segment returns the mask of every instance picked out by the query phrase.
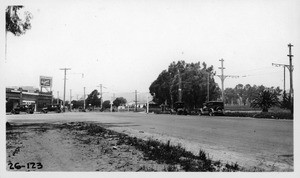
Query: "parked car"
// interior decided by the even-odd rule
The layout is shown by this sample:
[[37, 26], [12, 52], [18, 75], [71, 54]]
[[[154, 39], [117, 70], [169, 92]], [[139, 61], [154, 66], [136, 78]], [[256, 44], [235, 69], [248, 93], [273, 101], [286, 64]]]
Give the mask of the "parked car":
[[42, 111], [43, 113], [47, 113], [53, 111], [58, 113], [62, 112], [61, 111], [60, 105], [48, 105], [44, 107], [43, 106]]
[[86, 108], [85, 110], [84, 108], [80, 106], [78, 109], [79, 112], [86, 112]]
[[[188, 114], [188, 110], [186, 108], [184, 103], [182, 102], [175, 102], [174, 105], [174, 113], [175, 111], [177, 115], [187, 115]], [[172, 110], [170, 113], [172, 114]]]
[[199, 115], [208, 115], [212, 116], [217, 115], [224, 115], [224, 103], [221, 101], [210, 101], [203, 104], [205, 105], [199, 110]]
[[31, 105], [23, 104], [21, 105], [19, 105], [12, 109], [11, 113], [14, 114], [20, 114], [20, 112], [25, 112], [29, 114], [33, 114], [34, 113], [35, 105]]

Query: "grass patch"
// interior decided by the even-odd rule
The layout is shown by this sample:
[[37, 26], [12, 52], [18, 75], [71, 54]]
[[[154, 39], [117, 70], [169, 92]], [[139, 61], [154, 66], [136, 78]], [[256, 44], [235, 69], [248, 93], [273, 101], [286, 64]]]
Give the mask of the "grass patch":
[[[167, 143], [163, 143], [156, 140], [151, 139], [147, 140], [140, 139], [136, 137], [131, 137], [123, 133], [119, 133], [111, 130], [106, 129], [103, 127], [94, 123], [88, 123], [81, 122], [77, 123], [65, 123], [57, 127], [63, 127], [71, 129], [81, 130], [85, 130], [88, 135], [96, 136], [109, 137], [114, 137], [117, 141], [116, 145], [120, 145], [124, 144], [134, 146], [138, 150], [142, 151], [145, 159], [152, 160], [156, 161], [157, 163], [169, 165], [164, 168], [165, 171], [177, 171], [184, 170], [182, 171], [202, 172], [211, 171], [209, 172], [218, 171], [239, 171], [240, 167], [236, 164], [223, 164], [219, 161], [215, 161], [211, 160], [208, 156], [203, 150], [199, 150], [199, 154], [197, 155], [185, 150], [181, 145], [171, 145], [169, 140]], [[139, 171], [153, 171], [145, 167], [141, 167]], [[87, 143], [90, 143], [90, 139]]]

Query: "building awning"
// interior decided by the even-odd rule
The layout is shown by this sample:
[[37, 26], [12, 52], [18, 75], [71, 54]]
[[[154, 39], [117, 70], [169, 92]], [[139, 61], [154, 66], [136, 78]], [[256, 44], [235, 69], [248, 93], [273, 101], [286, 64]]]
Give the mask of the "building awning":
[[35, 104], [35, 101], [23, 100], [22, 103], [27, 104]]

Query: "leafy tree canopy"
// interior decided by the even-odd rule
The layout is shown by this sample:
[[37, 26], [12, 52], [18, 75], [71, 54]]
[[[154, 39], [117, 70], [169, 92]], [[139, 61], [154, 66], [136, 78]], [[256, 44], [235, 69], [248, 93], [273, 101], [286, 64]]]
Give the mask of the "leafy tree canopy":
[[123, 105], [124, 105], [128, 102], [127, 101], [125, 98], [121, 97], [118, 97], [113, 101], [113, 105], [117, 107]]
[[86, 104], [88, 105], [91, 104], [91, 106], [100, 106], [100, 100], [98, 96], [99, 94], [97, 90], [95, 90], [91, 92], [88, 96], [86, 100]]
[[180, 86], [182, 89], [182, 101], [190, 108], [200, 107], [207, 99], [207, 87], [209, 81], [209, 100], [217, 100], [219, 97], [221, 92], [217, 84], [212, 76], [214, 75], [213, 70], [213, 66], [207, 67], [206, 63], [202, 63], [202, 67], [200, 62], [194, 63], [187, 63], [183, 61], [174, 62], [169, 65], [168, 69], [164, 70], [160, 73], [155, 81], [153, 81], [149, 88], [150, 92], [153, 97], [153, 101], [159, 104], [167, 104], [172, 106], [175, 102], [179, 100], [178, 96], [179, 94], [178, 90]]
[[102, 106], [104, 110], [110, 108], [111, 107], [110, 102], [111, 101], [107, 100], [103, 102]]
[[21, 10], [24, 6], [19, 5], [17, 6], [8, 6], [6, 9], [6, 31], [9, 32], [13, 33], [14, 35], [19, 36], [23, 34], [29, 29], [31, 28], [31, 23], [30, 21], [32, 18], [33, 17], [31, 13], [27, 11], [23, 12], [23, 14], [21, 14]]
[[254, 98], [254, 99], [251, 103], [251, 107], [257, 108], [261, 108], [263, 112], [268, 112], [268, 109], [272, 107], [273, 106], [278, 106], [279, 104], [278, 94], [276, 90], [277, 89], [266, 89], [262, 91]]

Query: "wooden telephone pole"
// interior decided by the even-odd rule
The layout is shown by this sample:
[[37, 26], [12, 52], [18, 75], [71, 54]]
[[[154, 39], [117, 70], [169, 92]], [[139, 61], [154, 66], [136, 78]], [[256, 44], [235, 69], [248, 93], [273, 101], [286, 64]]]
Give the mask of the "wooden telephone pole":
[[292, 59], [293, 55], [292, 54], [291, 47], [292, 47], [294, 46], [290, 43], [288, 44], [289, 50], [289, 54], [287, 55], [289, 58], [289, 63], [290, 79], [290, 88], [289, 97], [290, 95], [292, 105], [291, 110], [292, 115], [293, 113], [293, 99], [294, 95], [293, 86], [293, 70]]
[[62, 68], [59, 70], [64, 70], [64, 87], [63, 102], [63, 112], [65, 112], [65, 100], [66, 86], [66, 72], [67, 70], [71, 70], [71, 68]]
[[221, 61], [221, 67], [218, 68], [221, 69], [221, 75], [216, 75], [221, 79], [222, 87], [222, 101], [225, 102], [224, 99], [224, 82], [227, 77], [238, 78], [240, 77], [238, 76], [228, 75], [224, 75], [224, 71], [222, 71], [226, 68], [223, 67], [223, 64], [224, 60], [222, 59], [218, 61]]

